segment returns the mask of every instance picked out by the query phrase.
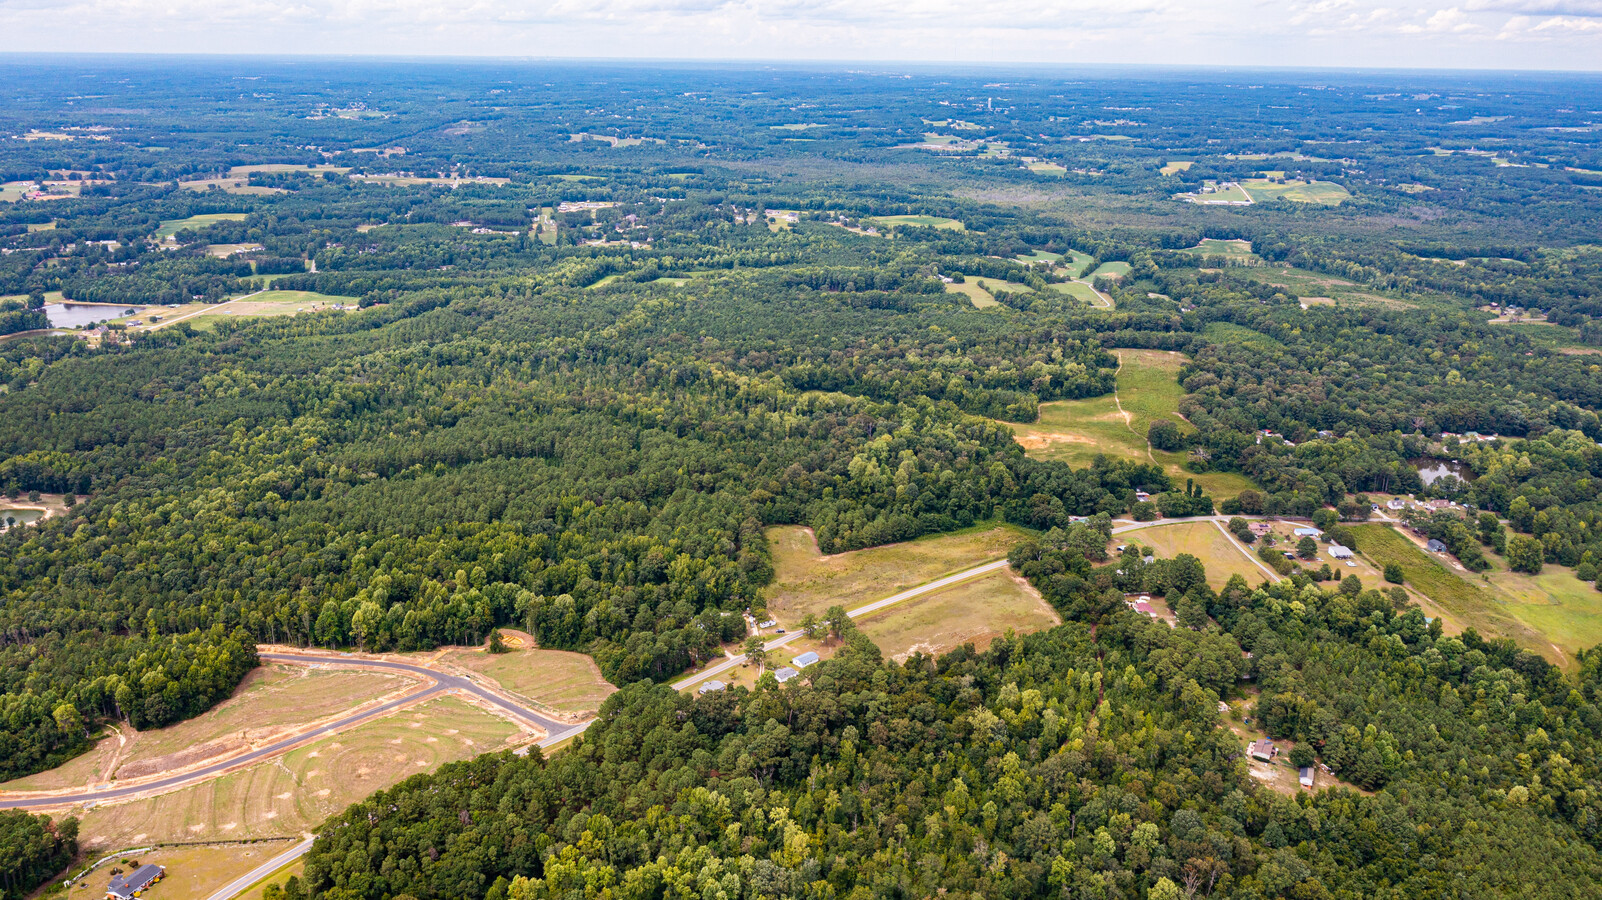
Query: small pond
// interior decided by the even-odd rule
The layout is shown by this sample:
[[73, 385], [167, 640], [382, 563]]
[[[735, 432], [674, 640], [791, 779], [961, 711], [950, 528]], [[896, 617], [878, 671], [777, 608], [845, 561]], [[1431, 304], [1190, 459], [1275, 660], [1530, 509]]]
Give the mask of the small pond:
[[64, 303], [47, 304], [43, 308], [52, 327], [67, 328], [89, 325], [138, 313], [143, 307], [108, 304]]
[[34, 523], [43, 517], [45, 511], [35, 508], [20, 508], [0, 507], [0, 531], [7, 530], [13, 520], [17, 527]]
[[1429, 486], [1449, 475], [1454, 476], [1465, 483], [1474, 480], [1474, 475], [1470, 467], [1460, 462], [1431, 459], [1413, 460], [1418, 467], [1418, 472], [1425, 486]]

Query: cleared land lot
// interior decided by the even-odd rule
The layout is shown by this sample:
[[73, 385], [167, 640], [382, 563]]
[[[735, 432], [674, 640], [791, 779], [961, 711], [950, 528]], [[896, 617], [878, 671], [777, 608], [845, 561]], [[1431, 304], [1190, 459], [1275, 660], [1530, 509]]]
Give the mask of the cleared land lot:
[[244, 221], [248, 215], [244, 213], [214, 213], [196, 215], [183, 219], [162, 221], [153, 236], [163, 239], [174, 236], [180, 231], [187, 229], [199, 230], [220, 222], [229, 221]]
[[[304, 291], [269, 290], [230, 302], [204, 307], [202, 313], [183, 320], [200, 331], [215, 328], [216, 323], [228, 318], [252, 318], [294, 315], [303, 312], [314, 312], [327, 310], [338, 303], [352, 309], [359, 302], [357, 298], [336, 296]], [[174, 321], [184, 313], [179, 312], [171, 317]]]
[[481, 650], [454, 650], [445, 655], [443, 662], [474, 671], [494, 680], [507, 692], [564, 714], [577, 715], [594, 713], [605, 699], [618, 689], [603, 678], [593, 659], [588, 655], [564, 651], [532, 648], [532, 638], [517, 634], [529, 647], [500, 654], [491, 654]]
[[244, 770], [162, 796], [93, 809], [82, 816], [81, 842], [90, 847], [115, 848], [158, 842], [245, 839], [297, 835], [372, 792], [443, 764], [520, 743], [520, 730], [507, 721], [453, 698], [440, 698], [402, 710]]
[[1264, 572], [1248, 558], [1237, 545], [1210, 521], [1200, 522], [1183, 522], [1138, 530], [1115, 537], [1115, 541], [1135, 543], [1152, 548], [1159, 557], [1172, 559], [1181, 553], [1188, 553], [1201, 560], [1206, 570], [1208, 583], [1215, 589], [1221, 589], [1233, 575], [1239, 574], [1252, 586], [1267, 579]]
[[1187, 171], [1194, 165], [1193, 161], [1172, 160], [1164, 164], [1159, 171], [1164, 176], [1174, 175], [1180, 172]]
[[1244, 262], [1260, 262], [1260, 258], [1253, 252], [1251, 242], [1247, 240], [1235, 240], [1203, 239], [1197, 246], [1181, 251], [1205, 257], [1219, 256]]
[[[822, 616], [829, 607], [838, 604], [850, 609], [1006, 555], [1010, 548], [1025, 539], [1028, 532], [1011, 525], [989, 523], [961, 531], [925, 537], [912, 541], [827, 556], [820, 555], [811, 529], [794, 526], [778, 526], [767, 530], [773, 553], [776, 579], [766, 590], [769, 612], [781, 625], [793, 629], [808, 612]], [[889, 610], [902, 610], [900, 604]]]
[[1117, 351], [1122, 362], [1118, 378], [1118, 394], [1077, 400], [1054, 401], [1041, 404], [1038, 422], [1025, 424], [1007, 423], [1030, 457], [1057, 460], [1079, 467], [1090, 465], [1096, 455], [1158, 462], [1181, 484], [1189, 477], [1201, 484], [1215, 499], [1223, 499], [1253, 485], [1243, 475], [1221, 472], [1195, 474], [1184, 471], [1185, 454], [1151, 450], [1145, 436], [1152, 420], [1167, 417], [1186, 430], [1190, 427], [1177, 417], [1178, 404], [1184, 393], [1175, 376], [1186, 359], [1177, 352], [1126, 349]]
[[887, 656], [902, 660], [919, 651], [935, 656], [970, 642], [980, 649], [986, 649], [993, 640], [1010, 630], [1022, 635], [1052, 627], [1062, 622], [1056, 612], [1027, 582], [1004, 569], [889, 608], [858, 622], [858, 629], [875, 642]]
[[[167, 870], [162, 882], [144, 894], [150, 900], [202, 900], [232, 881], [294, 846], [296, 838], [269, 842], [160, 847], [149, 852], [128, 857], [131, 861], [164, 866]], [[64, 896], [80, 900], [98, 900], [106, 895], [112, 868], [128, 869], [118, 859], [106, 863], [75, 884]], [[137, 849], [131, 846], [108, 849]], [[287, 879], [288, 870], [280, 878]], [[259, 887], [254, 895], [260, 897]]]

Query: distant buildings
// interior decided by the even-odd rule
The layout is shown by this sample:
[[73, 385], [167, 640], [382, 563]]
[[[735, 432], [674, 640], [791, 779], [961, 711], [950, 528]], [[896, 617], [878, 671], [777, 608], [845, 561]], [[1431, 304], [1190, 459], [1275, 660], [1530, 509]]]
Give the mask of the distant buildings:
[[144, 864], [130, 872], [113, 877], [108, 886], [106, 897], [110, 900], [129, 900], [163, 878], [165, 871], [164, 867], [152, 864]]

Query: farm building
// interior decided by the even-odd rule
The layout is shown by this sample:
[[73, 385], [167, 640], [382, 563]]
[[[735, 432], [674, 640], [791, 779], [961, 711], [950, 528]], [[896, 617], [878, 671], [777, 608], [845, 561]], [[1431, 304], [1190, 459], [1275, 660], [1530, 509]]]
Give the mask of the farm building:
[[803, 669], [820, 661], [820, 658], [816, 652], [809, 651], [791, 659], [792, 666], [797, 669]]
[[129, 900], [163, 878], [165, 871], [164, 867], [152, 864], [142, 865], [127, 873], [113, 877], [109, 883], [106, 896], [110, 900]]
[[1437, 539], [1430, 539], [1426, 545], [1427, 551], [1435, 553], [1442, 553], [1447, 551], [1447, 546], [1441, 541]]
[[1328, 547], [1328, 551], [1331, 557], [1338, 560], [1344, 560], [1351, 559], [1354, 555], [1351, 549], [1339, 544], [1332, 543]]
[[799, 672], [795, 669], [787, 666], [776, 670], [775, 675], [778, 682], [782, 684], [798, 676]]
[[701, 694], [705, 694], [717, 692], [725, 689], [727, 686], [724, 682], [714, 679], [703, 684], [697, 691]]
[[1253, 742], [1249, 745], [1248, 752], [1253, 759], [1272, 762], [1277, 752], [1275, 745], [1270, 739], [1265, 738]]
[[1309, 789], [1314, 788], [1316, 771], [1312, 766], [1300, 767], [1298, 773], [1301, 786]]

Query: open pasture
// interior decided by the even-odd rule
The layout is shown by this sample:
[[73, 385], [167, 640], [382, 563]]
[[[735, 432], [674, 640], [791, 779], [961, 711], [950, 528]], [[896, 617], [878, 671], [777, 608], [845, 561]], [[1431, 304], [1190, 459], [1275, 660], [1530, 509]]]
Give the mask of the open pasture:
[[1313, 271], [1289, 267], [1268, 266], [1233, 270], [1244, 277], [1266, 283], [1302, 297], [1327, 297], [1339, 304], [1370, 304], [1403, 307], [1415, 306], [1413, 302], [1396, 297], [1387, 296], [1373, 288], [1356, 284], [1347, 280]]
[[850, 609], [1004, 556], [1013, 546], [1026, 538], [1028, 532], [1015, 526], [990, 522], [955, 532], [926, 536], [915, 540], [826, 556], [820, 554], [811, 528], [778, 525], [766, 531], [774, 554], [775, 580], [765, 591], [770, 615], [786, 628], [794, 628], [808, 612], [821, 616], [836, 603]]
[[1212, 182], [1206, 182], [1200, 191], [1194, 193], [1178, 194], [1177, 198], [1203, 205], [1250, 205], [1254, 199], [1236, 183], [1230, 182], [1219, 184]]
[[1026, 168], [1031, 172], [1035, 174], [1058, 176], [1065, 175], [1068, 171], [1067, 167], [1048, 161], [1041, 161], [1037, 160], [1026, 164]]
[[[985, 309], [1001, 306], [987, 288], [982, 286], [976, 281], [966, 281], [962, 283], [950, 283], [946, 285], [946, 292], [966, 295], [975, 308]], [[1009, 282], [997, 282], [998, 286]], [[992, 284], [988, 280], [985, 285]]]
[[1128, 274], [1131, 267], [1127, 262], [1119, 261], [1110, 261], [1103, 263], [1087, 276], [1092, 279], [1100, 277], [1122, 278]]
[[184, 230], [200, 230], [220, 222], [231, 221], [244, 221], [247, 217], [247, 213], [212, 213], [195, 215], [184, 219], [162, 221], [153, 235], [160, 239], [170, 238]]
[[1114, 538], [1122, 542], [1135, 543], [1152, 548], [1158, 557], [1171, 559], [1184, 552], [1199, 558], [1206, 570], [1208, 584], [1215, 589], [1221, 589], [1233, 575], [1241, 575], [1250, 586], [1265, 581], [1268, 575], [1246, 554], [1253, 551], [1245, 551], [1211, 521], [1195, 522], [1182, 522], [1142, 529]]
[[1197, 246], [1185, 249], [1183, 252], [1205, 257], [1220, 256], [1228, 259], [1246, 262], [1261, 261], [1253, 250], [1251, 242], [1247, 240], [1222, 240], [1209, 238], [1201, 241]]
[[858, 629], [877, 644], [886, 656], [902, 661], [916, 651], [937, 656], [969, 642], [981, 650], [986, 649], [993, 640], [1011, 631], [1022, 635], [1060, 625], [1060, 617], [1032, 586], [1006, 568], [896, 605], [857, 621]]
[[1194, 161], [1172, 160], [1167, 162], [1159, 169], [1161, 175], [1168, 176], [1175, 175], [1181, 172], [1187, 171], [1194, 165]]
[[905, 226], [930, 227], [947, 230], [964, 231], [965, 227], [961, 221], [950, 218], [927, 215], [896, 215], [888, 216], [869, 217], [864, 220], [886, 228]]
[[1338, 205], [1352, 196], [1343, 186], [1330, 182], [1293, 180], [1284, 182], [1272, 181], [1268, 179], [1248, 179], [1243, 186], [1256, 202], [1277, 200], [1328, 205]]

